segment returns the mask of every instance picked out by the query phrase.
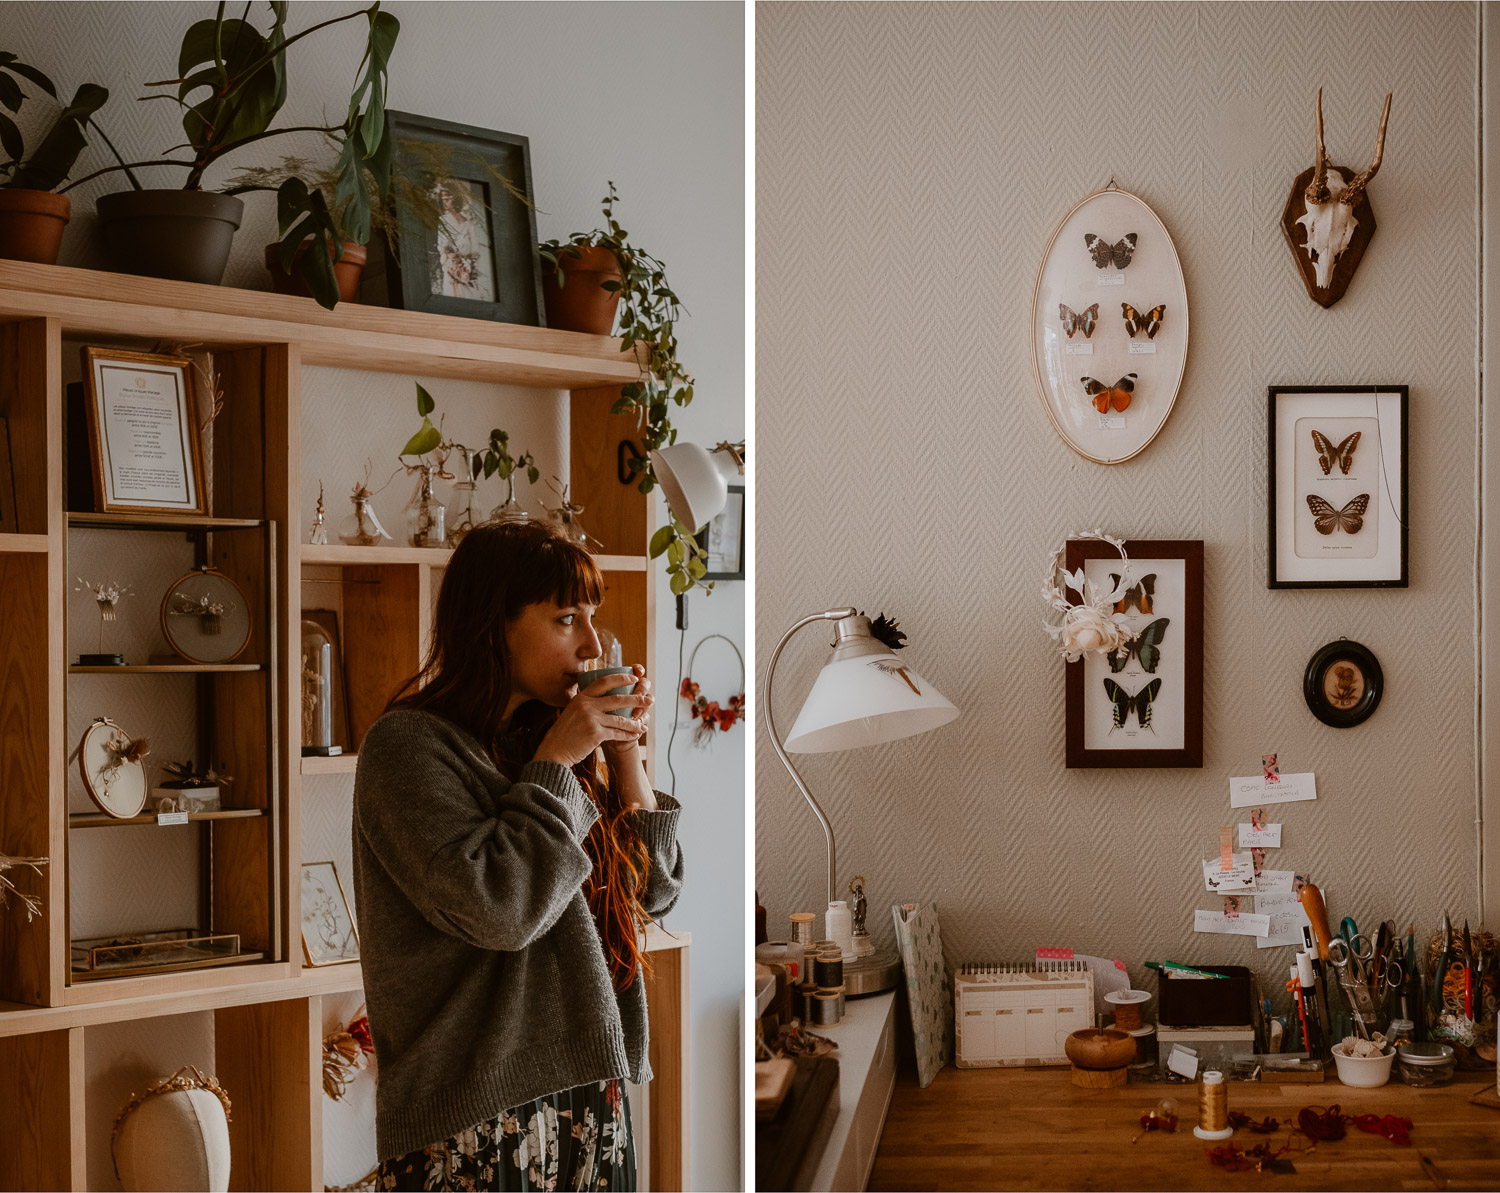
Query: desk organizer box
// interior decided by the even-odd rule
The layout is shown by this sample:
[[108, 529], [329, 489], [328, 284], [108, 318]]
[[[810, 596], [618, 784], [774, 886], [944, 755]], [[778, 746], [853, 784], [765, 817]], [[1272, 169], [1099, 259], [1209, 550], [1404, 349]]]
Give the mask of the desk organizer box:
[[1063, 1045], [1071, 1031], [1093, 1027], [1094, 975], [1085, 962], [1074, 961], [1042, 961], [1025, 965], [964, 965], [955, 978], [956, 1066], [961, 1067], [1034, 1067], [1069, 1064]]

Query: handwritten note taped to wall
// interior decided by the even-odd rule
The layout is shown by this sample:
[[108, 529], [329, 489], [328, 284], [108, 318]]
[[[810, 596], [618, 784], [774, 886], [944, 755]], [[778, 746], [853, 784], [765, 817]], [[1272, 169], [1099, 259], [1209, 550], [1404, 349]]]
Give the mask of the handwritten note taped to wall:
[[1267, 915], [1242, 913], [1231, 917], [1220, 911], [1197, 910], [1194, 915], [1194, 932], [1244, 935], [1258, 937], [1267, 936], [1271, 920]]
[[1281, 824], [1268, 824], [1257, 830], [1252, 824], [1239, 823], [1239, 846], [1243, 849], [1255, 847], [1264, 848], [1279, 848], [1281, 844]]
[[1302, 944], [1302, 927], [1311, 925], [1298, 896], [1293, 893], [1295, 874], [1289, 870], [1263, 870], [1259, 878], [1259, 889], [1255, 896], [1256, 912], [1269, 918], [1269, 929], [1265, 936], [1256, 940], [1257, 948], [1263, 948]]
[[1278, 783], [1269, 783], [1260, 775], [1230, 779], [1231, 806], [1235, 808], [1253, 807], [1263, 804], [1316, 800], [1315, 774], [1311, 773], [1281, 775]]

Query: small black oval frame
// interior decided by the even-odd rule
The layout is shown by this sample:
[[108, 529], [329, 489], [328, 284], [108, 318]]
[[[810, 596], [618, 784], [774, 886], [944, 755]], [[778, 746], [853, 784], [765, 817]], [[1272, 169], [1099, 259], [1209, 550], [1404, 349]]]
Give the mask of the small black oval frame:
[[[1379, 662], [1368, 648], [1357, 642], [1341, 639], [1323, 646], [1311, 657], [1304, 674], [1304, 698], [1314, 716], [1325, 724], [1339, 728], [1353, 727], [1368, 719], [1379, 705], [1383, 690], [1383, 675]], [[1360, 668], [1364, 678], [1364, 690], [1359, 701], [1349, 709], [1337, 709], [1325, 697], [1322, 678], [1330, 666], [1342, 659]]]

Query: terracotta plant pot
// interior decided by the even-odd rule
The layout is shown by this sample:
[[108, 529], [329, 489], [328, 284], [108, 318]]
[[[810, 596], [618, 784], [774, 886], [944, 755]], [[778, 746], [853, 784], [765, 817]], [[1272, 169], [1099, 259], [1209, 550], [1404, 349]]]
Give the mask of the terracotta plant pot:
[[[343, 242], [343, 256], [332, 264], [339, 289], [339, 301], [352, 303], [357, 297], [360, 278], [367, 259], [367, 247], [351, 242]], [[273, 243], [265, 248], [264, 260], [271, 277], [273, 289], [276, 293], [306, 297], [313, 297], [301, 276], [297, 272], [287, 273], [280, 268], [280, 243]], [[297, 263], [310, 246], [305, 242], [297, 249], [294, 259], [294, 272]], [[331, 246], [328, 251], [332, 255]]]
[[608, 280], [624, 283], [617, 259], [611, 251], [595, 246], [578, 246], [579, 258], [566, 251], [559, 252], [559, 263], [564, 275], [565, 284], [559, 288], [554, 271], [543, 261], [543, 292], [546, 321], [549, 328], [583, 332], [599, 335], [610, 335], [621, 291], [604, 290], [601, 284]]
[[1091, 1029], [1074, 1030], [1065, 1040], [1065, 1052], [1071, 1062], [1080, 1068], [1105, 1070], [1125, 1067], [1136, 1059], [1136, 1040], [1127, 1033], [1113, 1029]]
[[70, 217], [71, 201], [67, 196], [36, 190], [0, 188], [0, 258], [47, 264], [56, 264], [63, 231]]
[[129, 190], [99, 197], [96, 207], [114, 269], [120, 272], [216, 285], [221, 282], [231, 249], [233, 236], [242, 221], [244, 206], [240, 199], [210, 192], [179, 190]]

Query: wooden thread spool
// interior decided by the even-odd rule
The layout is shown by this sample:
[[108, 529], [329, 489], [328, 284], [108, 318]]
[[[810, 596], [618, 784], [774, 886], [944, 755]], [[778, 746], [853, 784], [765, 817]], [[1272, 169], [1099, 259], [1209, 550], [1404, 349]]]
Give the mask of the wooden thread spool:
[[1123, 1031], [1132, 1032], [1140, 1029], [1142, 1025], [1141, 1003], [1118, 1003], [1115, 1005], [1114, 1024], [1115, 1028]]
[[1234, 1129], [1228, 1125], [1227, 1090], [1222, 1072], [1208, 1071], [1203, 1074], [1198, 1093], [1199, 1107], [1199, 1125], [1194, 1128], [1194, 1135], [1201, 1139], [1213, 1140], [1230, 1138]]

